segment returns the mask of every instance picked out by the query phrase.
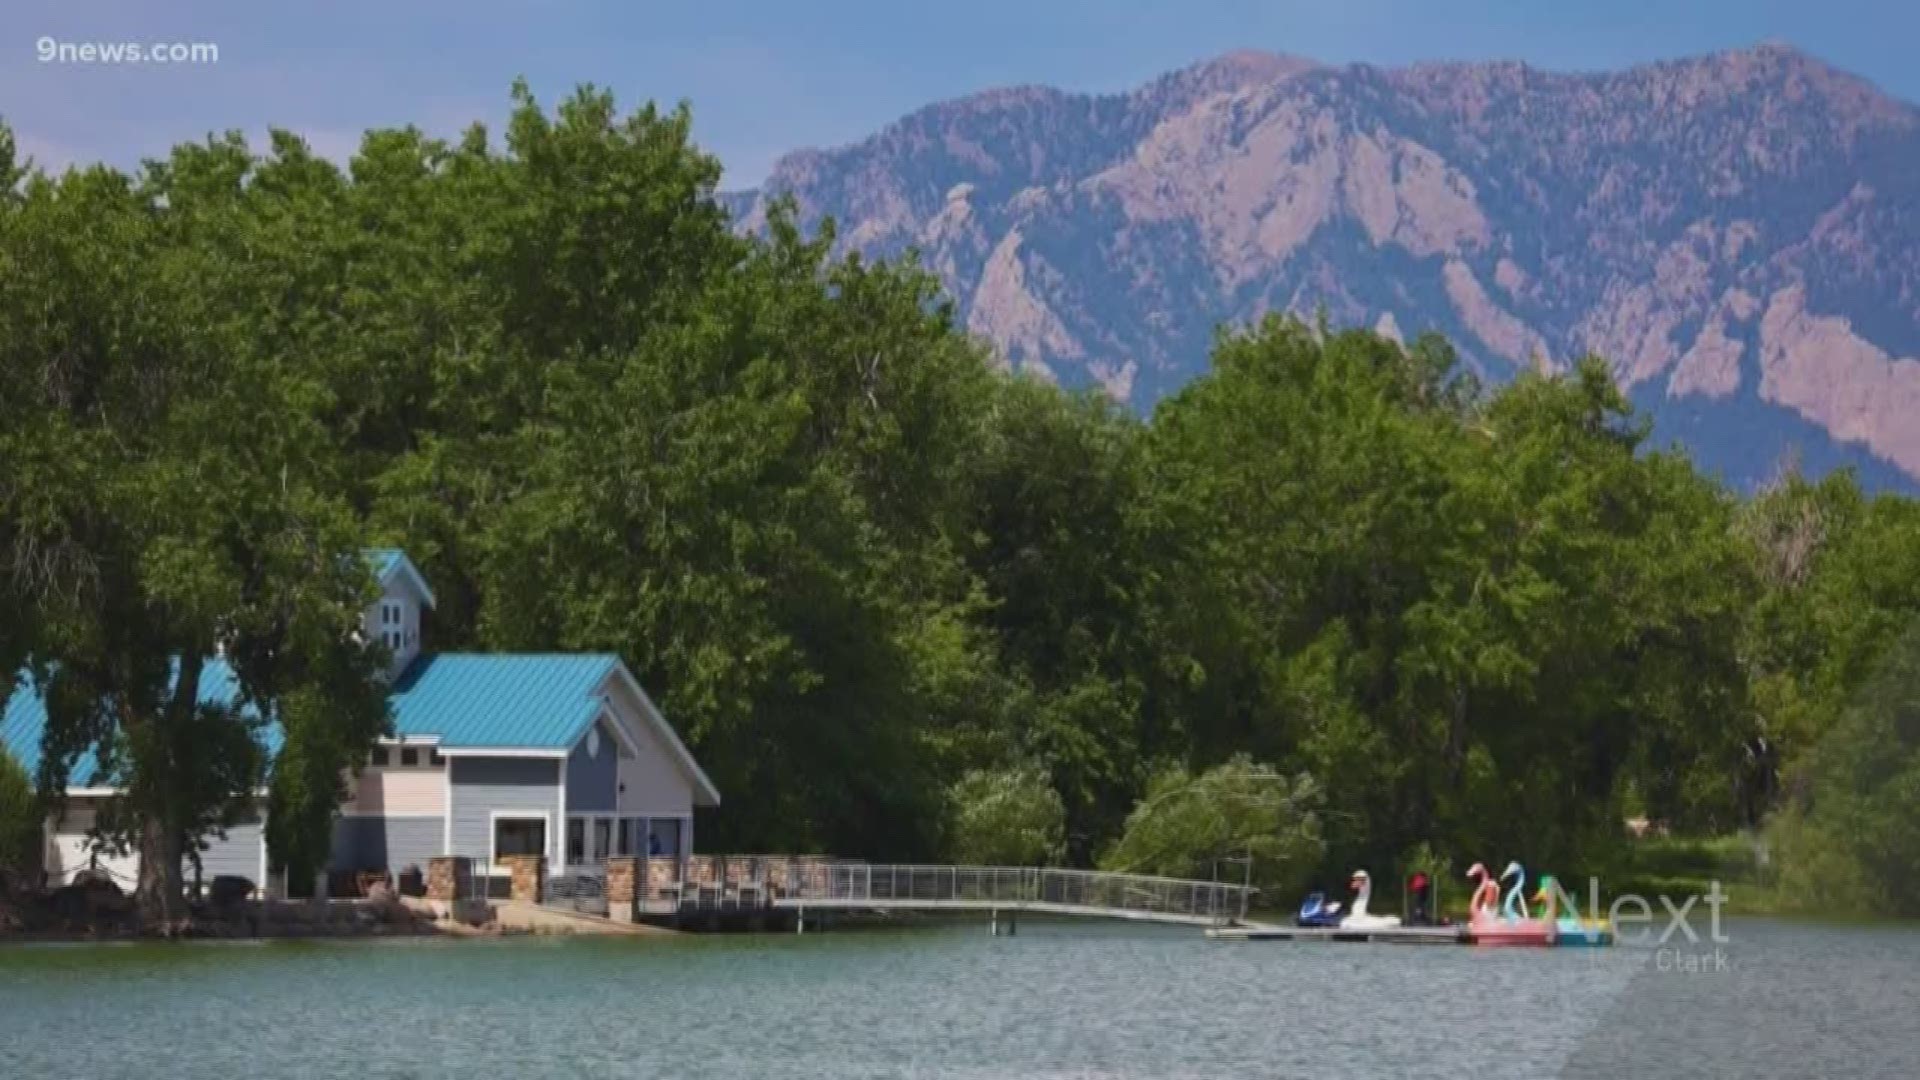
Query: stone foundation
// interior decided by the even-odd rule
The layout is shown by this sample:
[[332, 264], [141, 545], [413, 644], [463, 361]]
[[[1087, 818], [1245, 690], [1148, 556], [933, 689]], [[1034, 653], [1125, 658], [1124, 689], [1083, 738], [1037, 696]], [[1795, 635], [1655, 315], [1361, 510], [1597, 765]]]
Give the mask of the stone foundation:
[[657, 901], [671, 898], [679, 882], [680, 871], [678, 858], [673, 856], [650, 856], [647, 861], [647, 899]]
[[634, 857], [612, 857], [607, 860], [605, 884], [609, 918], [622, 922], [632, 922], [636, 913], [636, 902], [639, 898], [640, 860]]
[[451, 902], [475, 898], [471, 859], [461, 855], [429, 858], [426, 888], [426, 897], [431, 900]]
[[510, 880], [510, 899], [519, 902], [538, 904], [543, 900], [545, 871], [543, 856], [526, 855], [522, 856], [505, 856], [500, 861], [509, 868]]

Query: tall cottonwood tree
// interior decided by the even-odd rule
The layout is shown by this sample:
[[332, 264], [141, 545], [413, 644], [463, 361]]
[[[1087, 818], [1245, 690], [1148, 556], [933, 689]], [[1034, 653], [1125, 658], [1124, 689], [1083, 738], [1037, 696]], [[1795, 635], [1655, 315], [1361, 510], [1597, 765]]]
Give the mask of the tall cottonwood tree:
[[[144, 917], [164, 929], [182, 918], [182, 860], [202, 838], [256, 812], [260, 785], [272, 784], [271, 847], [278, 862], [324, 851], [344, 771], [387, 724], [377, 649], [356, 636], [371, 586], [355, 519], [341, 495], [331, 434], [315, 420], [316, 380], [275, 348], [273, 290], [302, 276], [269, 232], [273, 205], [304, 196], [273, 181], [316, 167], [299, 146], [282, 139], [275, 160], [260, 166], [235, 136], [181, 148], [134, 179], [103, 168], [27, 178], [0, 225], [0, 257], [10, 285], [0, 303], [0, 377], [18, 427], [9, 432], [8, 524], [17, 558], [12, 583], [32, 615], [25, 653], [49, 708], [38, 786], [55, 799], [80, 765], [89, 784], [119, 788], [102, 819], [103, 841], [141, 853], [137, 898]], [[287, 768], [269, 769], [263, 733], [270, 723], [284, 731]]]

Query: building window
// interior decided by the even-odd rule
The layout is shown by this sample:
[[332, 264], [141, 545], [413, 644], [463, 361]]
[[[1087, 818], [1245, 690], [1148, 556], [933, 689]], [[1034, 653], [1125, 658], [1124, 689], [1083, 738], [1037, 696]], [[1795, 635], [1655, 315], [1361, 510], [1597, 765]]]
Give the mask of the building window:
[[596, 863], [604, 862], [609, 857], [611, 844], [612, 819], [603, 817], [594, 819], [594, 835], [593, 858]]
[[681, 854], [681, 820], [674, 818], [652, 819], [649, 838], [649, 854], [675, 856]]
[[445, 760], [437, 749], [433, 749], [429, 751], [429, 757], [428, 764], [432, 767], [444, 767]]
[[371, 758], [371, 764], [375, 767], [386, 767], [389, 763], [389, 751], [384, 747], [377, 747], [372, 751]]
[[498, 863], [503, 856], [542, 855], [546, 852], [545, 832], [547, 825], [546, 817], [495, 817], [493, 824], [493, 862]]
[[570, 818], [567, 824], [565, 860], [570, 864], [579, 864], [585, 860], [585, 821], [580, 818]]
[[404, 767], [419, 767], [419, 749], [409, 747], [401, 750], [400, 755], [400, 764]]

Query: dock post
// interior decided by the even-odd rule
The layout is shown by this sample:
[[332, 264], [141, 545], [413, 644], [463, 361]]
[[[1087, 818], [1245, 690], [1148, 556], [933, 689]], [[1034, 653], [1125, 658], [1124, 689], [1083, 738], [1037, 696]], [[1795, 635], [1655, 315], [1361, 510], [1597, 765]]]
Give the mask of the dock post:
[[998, 909], [990, 909], [990, 936], [999, 937], [998, 922]]
[[803, 934], [805, 927], [805, 910], [803, 906], [796, 909], [796, 923], [795, 930], [796, 934]]
[[1018, 908], [1009, 910], [1007, 924], [1007, 936], [1011, 937], [1017, 935], [1017, 918]]

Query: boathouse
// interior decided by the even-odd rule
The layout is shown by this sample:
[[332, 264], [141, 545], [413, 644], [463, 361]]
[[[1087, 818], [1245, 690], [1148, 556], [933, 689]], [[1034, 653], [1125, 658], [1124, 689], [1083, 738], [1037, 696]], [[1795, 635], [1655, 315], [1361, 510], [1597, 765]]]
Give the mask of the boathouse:
[[[435, 603], [432, 589], [403, 551], [369, 552], [382, 591], [363, 619], [365, 634], [386, 644], [393, 657], [389, 700], [394, 735], [380, 741], [359, 773], [348, 780], [349, 795], [336, 818], [329, 869], [337, 876], [376, 871], [398, 876], [440, 854], [462, 856], [504, 888], [507, 856], [542, 855], [551, 874], [597, 874], [611, 855], [686, 855], [694, 849], [693, 809], [719, 805], [719, 793], [621, 658], [611, 654], [432, 653], [423, 650], [423, 616]], [[101, 804], [116, 792], [87, 755], [74, 766], [63, 817], [48, 824], [45, 866], [50, 882], [59, 885], [89, 866], [104, 869], [126, 888], [137, 878], [137, 856], [96, 850], [89, 833]], [[268, 882], [264, 829], [259, 818], [228, 830], [200, 854], [200, 876], [237, 875], [262, 886]], [[27, 679], [11, 695], [0, 718], [0, 740], [31, 773], [39, 761], [46, 714], [39, 688]], [[225, 662], [214, 658], [203, 671], [201, 697], [208, 704], [229, 704], [239, 695], [236, 679]], [[269, 755], [279, 752], [281, 732], [270, 724], [261, 731]]]

